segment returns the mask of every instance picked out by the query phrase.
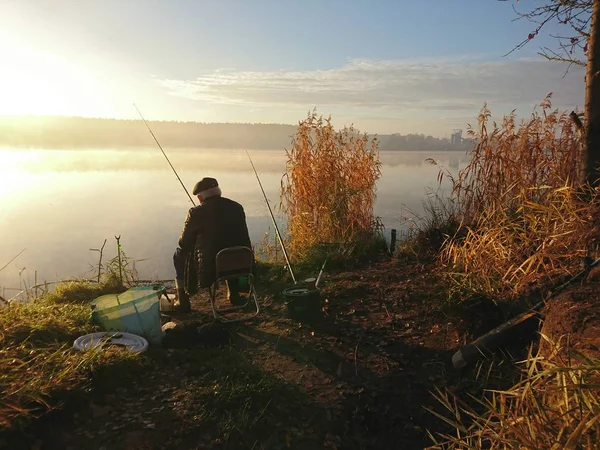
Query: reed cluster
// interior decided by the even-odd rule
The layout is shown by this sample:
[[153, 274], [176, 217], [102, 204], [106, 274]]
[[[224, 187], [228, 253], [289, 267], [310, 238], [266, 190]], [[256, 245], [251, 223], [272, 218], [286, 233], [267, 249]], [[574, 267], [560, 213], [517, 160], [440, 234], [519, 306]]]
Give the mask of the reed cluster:
[[376, 197], [376, 183], [381, 174], [377, 138], [360, 133], [351, 126], [336, 132], [331, 123], [331, 118], [324, 118], [313, 111], [306, 119], [300, 122], [287, 155], [286, 170], [281, 183], [281, 208], [287, 215], [290, 253], [296, 259], [306, 259], [313, 252], [324, 245], [334, 252], [344, 251], [347, 256], [362, 249], [363, 244], [371, 243], [378, 227], [373, 208]]
[[455, 273], [459, 273], [462, 281], [468, 279], [469, 285], [485, 294], [511, 293], [516, 294], [537, 283], [550, 282], [554, 275], [563, 274], [581, 261], [581, 257], [586, 255], [592, 237], [599, 204], [597, 193], [589, 192], [583, 197], [579, 177], [581, 158], [580, 137], [574, 124], [567, 113], [553, 110], [549, 95], [540, 105], [540, 110], [534, 110], [530, 118], [517, 124], [514, 112], [504, 117], [502, 123], [490, 123], [491, 112], [485, 107], [481, 110], [476, 129], [470, 128], [469, 133], [476, 143], [471, 151], [469, 164], [454, 177], [442, 170], [439, 178], [448, 177], [452, 184], [452, 197], [458, 207], [459, 231], [446, 242], [441, 254], [442, 260], [450, 265]]

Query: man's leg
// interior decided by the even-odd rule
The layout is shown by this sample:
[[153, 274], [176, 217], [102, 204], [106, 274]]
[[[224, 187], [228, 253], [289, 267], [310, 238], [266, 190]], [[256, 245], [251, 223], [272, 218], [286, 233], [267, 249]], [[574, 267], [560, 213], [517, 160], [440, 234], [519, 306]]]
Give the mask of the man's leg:
[[231, 304], [235, 306], [240, 305], [244, 302], [240, 296], [240, 292], [239, 279], [235, 278], [236, 279], [226, 280], [227, 292], [227, 297]]
[[186, 260], [188, 255], [182, 251], [182, 250], [179, 246], [173, 255], [173, 259], [176, 276], [175, 284], [176, 288], [179, 310], [183, 312], [189, 312], [191, 308], [189, 297], [185, 289], [185, 272]]

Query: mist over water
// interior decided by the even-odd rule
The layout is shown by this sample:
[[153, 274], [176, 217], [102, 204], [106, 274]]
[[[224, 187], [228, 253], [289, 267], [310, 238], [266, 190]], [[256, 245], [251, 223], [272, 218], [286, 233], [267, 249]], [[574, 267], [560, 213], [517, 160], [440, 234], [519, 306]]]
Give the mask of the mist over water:
[[[158, 148], [129, 150], [22, 150], [0, 149], [0, 268], [25, 247], [25, 252], [0, 273], [0, 290], [5, 287], [5, 297], [10, 297], [21, 284], [33, 285], [36, 270], [38, 281], [52, 281], [74, 277], [91, 276], [98, 261], [98, 253], [89, 249], [98, 248], [107, 239], [103, 260], [107, 261], [116, 255], [116, 236], [120, 235], [122, 247], [128, 256], [140, 261], [135, 266], [142, 279], [173, 279], [172, 256], [188, 210], [192, 204]], [[453, 173], [466, 164], [466, 154], [462, 152], [381, 152], [382, 176], [378, 184], [375, 214], [381, 218], [388, 236], [391, 228], [401, 229], [407, 225], [403, 218], [411, 212], [419, 214], [428, 188], [436, 191], [439, 168], [426, 162], [426, 158], [433, 158]], [[258, 244], [266, 232], [274, 233], [266, 205], [245, 151], [220, 149], [188, 150], [166, 150], [167, 155], [190, 193], [194, 184], [205, 175], [217, 178], [224, 195], [241, 203], [245, 209], [252, 242]], [[268, 150], [249, 150], [281, 229], [286, 222], [278, 211], [280, 182], [285, 169], [286, 157], [284, 151]]]

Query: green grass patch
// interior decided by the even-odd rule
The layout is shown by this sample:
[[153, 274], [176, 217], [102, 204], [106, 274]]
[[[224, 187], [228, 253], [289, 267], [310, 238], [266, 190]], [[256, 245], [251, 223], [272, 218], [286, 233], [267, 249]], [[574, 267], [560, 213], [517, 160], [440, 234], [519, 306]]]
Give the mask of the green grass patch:
[[62, 406], [70, 396], [83, 393], [91, 384], [95, 374], [102, 373], [109, 367], [118, 366], [125, 361], [130, 362], [139, 358], [128, 352], [116, 350], [106, 351], [78, 352], [72, 349], [73, 342], [78, 336], [100, 330], [90, 322], [91, 311], [87, 303], [98, 296], [111, 291], [112, 287], [82, 282], [70, 282], [57, 286], [56, 292], [26, 304], [14, 304], [0, 309], [0, 415], [0, 431], [13, 431], [24, 427], [33, 419]]

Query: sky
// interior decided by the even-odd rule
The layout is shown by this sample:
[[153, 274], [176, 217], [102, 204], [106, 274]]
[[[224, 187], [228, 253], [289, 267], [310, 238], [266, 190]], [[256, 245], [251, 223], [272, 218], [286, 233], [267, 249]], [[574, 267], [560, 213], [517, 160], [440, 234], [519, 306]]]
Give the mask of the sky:
[[548, 62], [536, 54], [542, 46], [555, 47], [555, 41], [544, 32], [522, 49], [505, 56], [534, 29], [532, 23], [517, 20], [513, 6], [522, 12], [543, 2], [539, 0], [504, 1], [492, 0], [83, 0], [0, 0], [0, 115], [62, 115], [137, 119], [136, 103], [147, 119], [210, 122], [280, 123], [295, 124], [315, 108], [319, 114], [330, 115], [336, 127], [354, 124], [359, 130], [374, 133], [423, 133], [442, 138], [473, 123], [485, 102], [497, 118], [516, 108], [518, 116], [526, 116], [552, 91], [554, 107], [561, 109], [584, 109], [584, 69], [574, 66], [565, 76], [566, 64]]

